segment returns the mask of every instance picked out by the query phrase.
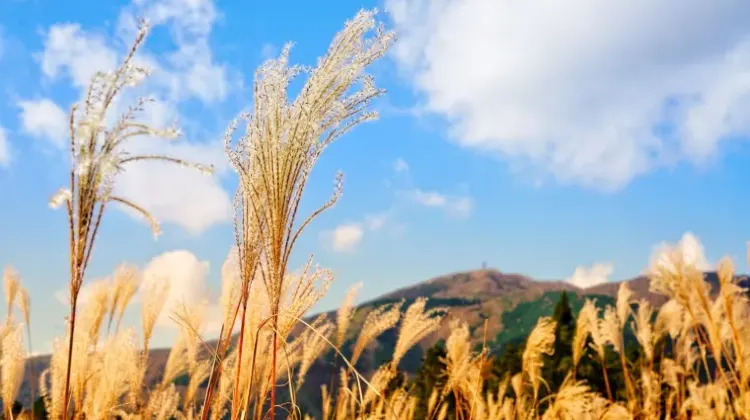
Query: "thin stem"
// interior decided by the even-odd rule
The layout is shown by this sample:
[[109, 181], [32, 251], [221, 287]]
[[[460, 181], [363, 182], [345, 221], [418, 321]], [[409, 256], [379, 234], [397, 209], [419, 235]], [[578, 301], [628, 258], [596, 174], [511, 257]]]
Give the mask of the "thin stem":
[[72, 361], [72, 356], [74, 340], [77, 299], [77, 293], [72, 296], [71, 304], [70, 321], [69, 335], [68, 352], [65, 387], [63, 403], [63, 420], [69, 419], [68, 415], [70, 396], [70, 384]]
[[620, 361], [623, 372], [626, 387], [626, 391], [628, 395], [628, 398], [631, 402], [634, 398], [632, 390], [632, 386], [630, 376], [628, 371], [625, 357], [624, 352], [624, 348], [622, 348], [620, 354]]
[[219, 339], [217, 340], [215, 352], [217, 356], [213, 358], [212, 366], [208, 382], [208, 385], [201, 414], [201, 420], [206, 420], [208, 417], [209, 407], [209, 403], [212, 397], [215, 386], [215, 382], [218, 378], [220, 374], [221, 366], [218, 355], [221, 350], [223, 334], [225, 326], [222, 325], [219, 336]]
[[33, 354], [32, 347], [31, 334], [30, 323], [27, 323], [27, 331], [29, 351], [30, 358], [28, 359], [29, 369], [29, 383], [31, 402], [31, 408], [32, 420], [34, 419], [34, 394], [34, 378], [35, 380], [34, 367], [33, 356], [31, 356]]
[[275, 420], [275, 411], [276, 389], [276, 375], [277, 353], [277, 325], [278, 323], [275, 315], [273, 325], [274, 325], [273, 334], [273, 346], [272, 361], [271, 384], [270, 409], [270, 416], [271, 420]]
[[[256, 368], [256, 362], [259, 339], [260, 332], [267, 322], [272, 319], [269, 317], [262, 321], [257, 328], [254, 342], [253, 347], [253, 352], [251, 366], [251, 372], [250, 381], [247, 388], [245, 392], [245, 397], [243, 400], [243, 404], [245, 404], [244, 410], [249, 406], [250, 397], [250, 393], [254, 383]], [[256, 418], [258, 414], [258, 399], [256, 399]]]
[[242, 318], [240, 326], [239, 340], [238, 345], [238, 351], [237, 368], [235, 374], [235, 382], [234, 397], [232, 403], [232, 419], [235, 419], [237, 407], [237, 400], [240, 393], [239, 387], [240, 383], [240, 377], [242, 362], [243, 349], [245, 328], [246, 324], [246, 315], [247, 301], [248, 300], [244, 299], [242, 314]]
[[337, 371], [338, 358], [338, 354], [337, 352], [334, 356], [333, 369], [333, 373], [330, 380], [329, 389], [333, 392], [337, 376], [338, 376]]
[[604, 359], [603, 354], [600, 358], [603, 376], [608, 397], [610, 401], [613, 401], [613, 398], [608, 378], [606, 366], [605, 361], [605, 357]]

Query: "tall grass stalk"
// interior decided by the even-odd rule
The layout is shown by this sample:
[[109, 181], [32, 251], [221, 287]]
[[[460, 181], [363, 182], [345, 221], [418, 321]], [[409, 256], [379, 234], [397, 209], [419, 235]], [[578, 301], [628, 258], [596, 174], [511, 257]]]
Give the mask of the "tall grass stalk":
[[149, 74], [149, 70], [136, 63], [135, 54], [145, 39], [148, 31], [147, 23], [142, 21], [133, 44], [118, 69], [112, 72], [95, 74], [88, 88], [82, 103], [73, 106], [69, 115], [69, 128], [71, 163], [68, 187], [58, 191], [50, 201], [51, 207], [66, 206], [69, 226], [69, 244], [70, 278], [69, 286], [70, 314], [68, 320], [69, 338], [63, 409], [63, 418], [67, 419], [69, 415], [70, 383], [78, 299], [105, 210], [110, 203], [117, 203], [142, 215], [150, 224], [155, 237], [160, 233], [159, 223], [147, 210], [127, 199], [114, 194], [115, 182], [118, 174], [127, 169], [128, 164], [145, 161], [161, 161], [198, 169], [206, 173], [211, 173], [213, 168], [162, 155], [130, 155], [123, 148], [130, 139], [144, 136], [171, 139], [179, 137], [180, 133], [174, 126], [163, 130], [136, 119], [150, 99], [140, 98], [109, 127], [108, 118], [116, 105], [116, 99], [124, 90], [138, 85]]
[[[335, 204], [342, 192], [341, 175], [337, 177], [334, 193], [328, 201], [297, 224], [299, 206], [311, 172], [324, 149], [342, 135], [361, 123], [374, 119], [378, 115], [369, 109], [370, 101], [384, 93], [376, 88], [372, 77], [364, 73], [365, 69], [385, 54], [393, 39], [393, 34], [378, 26], [373, 36], [366, 37], [375, 27], [374, 11], [360, 11], [334, 38], [326, 55], [312, 68], [288, 65], [291, 45], [285, 46], [278, 59], [267, 60], [255, 74], [253, 111], [239, 118], [245, 122], [245, 131], [233, 149], [230, 144], [231, 135], [227, 136], [227, 154], [240, 177], [238, 214], [252, 218], [259, 235], [260, 274], [269, 304], [272, 338], [271, 342], [270, 417], [275, 416], [278, 345], [279, 332], [283, 330], [280, 317], [289, 261], [299, 236], [314, 218]], [[289, 101], [289, 83], [301, 74], [309, 75], [299, 93], [293, 100]], [[254, 255], [240, 257], [241, 271], [257, 264]], [[304, 288], [310, 287], [308, 278], [298, 284]], [[242, 223], [240, 237], [246, 232]]]

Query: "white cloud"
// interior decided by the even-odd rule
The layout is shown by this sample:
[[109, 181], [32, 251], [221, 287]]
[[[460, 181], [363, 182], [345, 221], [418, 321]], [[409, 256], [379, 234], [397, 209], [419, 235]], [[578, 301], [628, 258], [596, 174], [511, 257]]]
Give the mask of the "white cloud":
[[68, 76], [76, 87], [83, 88], [87, 85], [97, 71], [106, 71], [114, 69], [117, 64], [118, 54], [108, 46], [106, 40], [100, 35], [86, 32], [82, 30], [79, 24], [66, 23], [53, 25], [49, 30], [44, 45], [44, 51], [39, 57], [42, 71], [46, 76], [55, 79], [63, 73]]
[[120, 30], [133, 30], [134, 16], [144, 16], [154, 25], [171, 24], [170, 29], [175, 39], [185, 42], [193, 39], [208, 36], [219, 14], [212, 0], [134, 0], [130, 10], [125, 11], [120, 19]]
[[137, 28], [136, 17], [146, 17], [152, 25], [166, 25], [170, 30], [174, 42], [178, 49], [172, 53], [166, 54], [169, 64], [169, 71], [163, 68], [155, 71], [154, 78], [160, 84], [169, 89], [171, 100], [184, 100], [194, 96], [207, 104], [223, 100], [229, 92], [230, 83], [227, 67], [214, 61], [208, 38], [215, 22], [219, 16], [213, 0], [157, 0], [145, 1], [137, 0], [122, 13], [119, 19], [119, 31], [122, 38], [131, 39]]
[[423, 96], [425, 109], [445, 117], [452, 127], [450, 133], [460, 145], [501, 156], [518, 169], [532, 169], [536, 175], [551, 175], [562, 181], [602, 189], [616, 189], [653, 168], [685, 160], [700, 164], [715, 155], [720, 141], [734, 135], [750, 134], [750, 78], [746, 77], [750, 62], [750, 3], [744, 0], [729, 0], [720, 2], [666, 1], [593, 2], [588, 0], [526, 2], [489, 0], [385, 0], [399, 36], [393, 55], [406, 75]]
[[49, 141], [58, 148], [63, 148], [67, 137], [68, 125], [66, 113], [59, 106], [49, 99], [45, 98], [38, 100], [23, 100], [18, 102], [18, 105], [21, 110], [20, 117], [23, 131], [35, 137]]
[[11, 154], [9, 142], [7, 138], [6, 132], [4, 128], [0, 125], [0, 167], [6, 167], [10, 165], [11, 159]]
[[444, 195], [436, 192], [428, 191], [423, 191], [416, 188], [413, 192], [413, 196], [414, 200], [423, 205], [430, 207], [444, 207], [448, 202], [448, 198]]
[[[151, 87], [166, 90], [170, 99], [174, 101], [183, 101], [194, 97], [206, 103], [223, 100], [229, 92], [230, 83], [227, 66], [214, 62], [208, 38], [218, 15], [213, 0], [135, 0], [132, 4], [124, 9], [118, 19], [118, 33], [121, 43], [129, 44], [134, 39], [137, 28], [136, 16], [147, 18], [152, 26], [163, 25], [169, 29], [176, 48], [172, 51], [162, 52], [156, 55], [149, 55], [145, 50], [139, 51], [140, 59], [148, 62], [153, 71], [150, 81]], [[48, 30], [44, 51], [38, 56], [44, 74], [52, 79], [64, 74], [69, 75], [76, 87], [85, 88], [96, 71], [105, 71], [114, 69], [125, 50], [118, 51], [103, 35], [83, 30], [79, 24], [55, 24]]]
[[325, 241], [330, 243], [330, 245], [335, 252], [349, 253], [354, 251], [361, 242], [364, 235], [364, 229], [360, 223], [345, 223], [335, 227], [333, 231], [325, 232], [323, 233], [322, 237]]
[[389, 210], [377, 213], [372, 213], [365, 216], [362, 222], [350, 222], [341, 224], [330, 230], [322, 231], [319, 236], [324, 245], [336, 252], [345, 253], [349, 253], [354, 252], [364, 239], [365, 232], [377, 232], [382, 230], [387, 225], [391, 225], [391, 215]]
[[443, 209], [450, 216], [458, 218], [468, 218], [472, 213], [474, 205], [473, 198], [466, 196], [457, 196], [447, 195], [434, 191], [426, 191], [419, 189], [413, 189], [409, 195], [413, 201], [425, 206]]
[[671, 244], [663, 242], [655, 246], [650, 258], [650, 266], [654, 267], [658, 266], [671, 267], [670, 258], [670, 254], [675, 252], [682, 256], [684, 262], [704, 271], [712, 270], [712, 264], [710, 264], [705, 254], [704, 247], [698, 237], [691, 232], [686, 232], [676, 244]]
[[[220, 177], [229, 170], [228, 162], [224, 154], [223, 144], [217, 141], [209, 142], [196, 142], [184, 141], [172, 142], [159, 139], [143, 138], [132, 142], [128, 148], [134, 153], [164, 155], [204, 164], [214, 164], [216, 171], [215, 176], [207, 176], [196, 170], [159, 162], [136, 162], [118, 177], [116, 193], [127, 197], [147, 209], [160, 221], [176, 224], [191, 233], [198, 234], [214, 225], [231, 220], [231, 201], [227, 192], [221, 185]], [[166, 105], [156, 103], [156, 108], [162, 110], [150, 115], [162, 113], [169, 115]], [[133, 217], [140, 219], [140, 215], [130, 212]], [[162, 121], [168, 121], [165, 116]]]
[[180, 46], [179, 51], [171, 56], [171, 61], [178, 70], [177, 77], [173, 74], [171, 81], [172, 93], [179, 99], [195, 96], [205, 103], [213, 103], [223, 100], [227, 95], [229, 88], [227, 72], [225, 66], [212, 63], [212, 53], [205, 40], [191, 44]]
[[408, 172], [409, 170], [409, 166], [407, 162], [402, 158], [397, 158], [393, 165], [393, 168], [394, 172], [399, 173]]
[[[218, 15], [211, 0], [137, 0], [125, 8], [119, 17], [118, 30], [119, 41], [110, 40], [99, 34], [84, 30], [77, 24], [57, 24], [48, 29], [44, 50], [38, 57], [45, 76], [55, 79], [67, 75], [82, 94], [96, 71], [113, 69], [126, 51], [119, 46], [129, 45], [135, 34], [135, 16], [145, 16], [154, 25], [164, 25], [169, 29], [175, 46], [175, 50], [150, 54], [145, 46], [137, 58], [153, 69], [152, 76], [136, 91], [124, 92], [115, 107], [123, 108], [138, 94], [148, 93], [161, 99], [148, 105], [145, 115], [154, 126], [167, 126], [180, 117], [177, 108], [181, 102], [194, 98], [207, 104], [225, 99], [230, 87], [226, 66], [213, 62], [208, 36]], [[115, 192], [130, 199], [150, 211], [160, 221], [177, 224], [191, 233], [198, 234], [211, 226], [231, 220], [231, 200], [218, 179], [229, 169], [220, 141], [184, 141], [172, 142], [150, 138], [134, 138], [128, 144], [128, 152], [163, 155], [216, 166], [218, 176], [206, 177], [193, 170], [157, 162], [140, 162], [132, 166], [119, 177]], [[26, 131], [33, 135], [45, 137], [58, 147], [63, 145], [58, 134], [66, 131], [66, 122], [60, 123], [59, 107], [49, 101], [36, 103], [28, 102], [22, 104], [21, 122]], [[109, 113], [108, 118], [112, 120], [120, 115], [121, 109]], [[141, 219], [130, 210], [131, 215]]]
[[610, 277], [615, 267], [610, 263], [596, 263], [589, 267], [580, 266], [576, 268], [572, 276], [566, 279], [566, 281], [578, 287], [583, 288], [591, 287], [608, 282]]
[[166, 282], [170, 285], [164, 308], [156, 324], [165, 327], [178, 327], [172, 319], [173, 314], [183, 303], [189, 307], [206, 301], [209, 264], [207, 261], [201, 261], [193, 254], [186, 250], [177, 250], [164, 253], [152, 259], [143, 270], [143, 281], [141, 285], [140, 294], [152, 284]]

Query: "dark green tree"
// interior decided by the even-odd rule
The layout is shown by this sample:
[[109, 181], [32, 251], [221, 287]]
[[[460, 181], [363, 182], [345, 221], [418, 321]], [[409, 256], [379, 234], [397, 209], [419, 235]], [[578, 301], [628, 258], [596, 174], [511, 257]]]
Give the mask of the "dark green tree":
[[[556, 323], [554, 353], [544, 357], [542, 375], [549, 388], [543, 386], [540, 390], [540, 398], [556, 393], [572, 369], [572, 343], [576, 326], [576, 319], [573, 307], [580, 308], [580, 299], [563, 291], [559, 296], [551, 314]], [[426, 414], [427, 405], [431, 392], [435, 389], [442, 390], [444, 383], [444, 374], [445, 364], [441, 361], [446, 355], [446, 350], [440, 342], [425, 353], [420, 367], [411, 383], [411, 393], [419, 398], [416, 418], [423, 418]], [[484, 391], [496, 391], [502, 381], [522, 371], [522, 359], [527, 337], [523, 336], [507, 341], [500, 350], [489, 356], [490, 370], [485, 376]], [[591, 349], [586, 349], [576, 373], [577, 379], [585, 381], [590, 388], [601, 395], [606, 395], [606, 387], [602, 374], [601, 362]], [[623, 400], [627, 399], [624, 377], [619, 357], [609, 345], [605, 353], [605, 365], [610, 386], [616, 399]], [[640, 349], [629, 328], [625, 330], [626, 356], [627, 364], [633, 377], [640, 377]], [[455, 399], [450, 394], [445, 400], [450, 405], [448, 419], [455, 418]], [[512, 397], [512, 391], [509, 386], [507, 396]], [[545, 404], [540, 408], [542, 413], [546, 408]], [[658, 369], [659, 359], [654, 366]], [[668, 346], [665, 353], [669, 353]], [[591, 343], [590, 337], [587, 344]]]
[[[555, 390], [559, 388], [572, 368], [572, 342], [575, 331], [575, 321], [567, 292], [563, 291], [559, 299], [554, 308], [552, 318], [556, 322], [555, 339], [552, 355], [544, 356], [544, 365], [542, 372], [544, 378], [551, 390]], [[548, 394], [547, 390], [543, 390], [542, 396]]]
[[[487, 391], [496, 391], [502, 381], [522, 371], [522, 357], [525, 347], [525, 341], [512, 341], [505, 344], [499, 354], [493, 358], [491, 372], [487, 381]], [[511, 396], [510, 386], [507, 395]]]

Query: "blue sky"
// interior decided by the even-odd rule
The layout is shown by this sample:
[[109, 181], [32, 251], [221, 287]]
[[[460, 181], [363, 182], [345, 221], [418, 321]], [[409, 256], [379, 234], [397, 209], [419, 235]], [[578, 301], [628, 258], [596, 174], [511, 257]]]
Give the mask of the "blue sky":
[[32, 326], [38, 350], [47, 350], [52, 337], [62, 332], [66, 307], [59, 299], [66, 286], [66, 222], [64, 214], [48, 208], [48, 199], [65, 181], [65, 114], [96, 67], [116, 62], [129, 44], [128, 17], [146, 15], [155, 25], [143, 51], [157, 67], [146, 87], [159, 98], [155, 115], [167, 119], [178, 116], [185, 135], [183, 146], [145, 145], [218, 165], [218, 174], [210, 179], [179, 169], [141, 168], [124, 178], [120, 188], [162, 219], [164, 234], [155, 242], [144, 222], [114, 208], [107, 214], [89, 273], [91, 279], [107, 276], [122, 260], [144, 266], [164, 253], [179, 251], [153, 262], [162, 267], [176, 264], [182, 274], [171, 280], [176, 292], [200, 297], [205, 287], [218, 291], [220, 268], [232, 242], [230, 199], [236, 183], [224, 160], [220, 140], [229, 121], [251, 104], [254, 68], [293, 40], [292, 63], [314, 64], [334, 35], [361, 7], [387, 9], [381, 16], [400, 38], [390, 54], [370, 70], [388, 93], [374, 104], [381, 119], [356, 128], [326, 151], [315, 170], [303, 204], [308, 212], [328, 198], [337, 169], [345, 172], [344, 194], [337, 206], [315, 221], [297, 247], [295, 264], [300, 265], [310, 253], [337, 274], [334, 285], [317, 309], [335, 308], [349, 286], [362, 280], [362, 300], [439, 274], [488, 266], [541, 279], [570, 279], [583, 284], [638, 275], [660, 242], [678, 242], [687, 231], [696, 234], [684, 242], [697, 250], [702, 243], [709, 264], [727, 254], [745, 271], [745, 243], [750, 238], [748, 168], [750, 33], [745, 24], [750, 6], [739, 0], [708, 8], [701, 2], [667, 2], [656, 7], [646, 0], [605, 6], [577, 0], [559, 11], [552, 1], [525, 2], [481, 0], [339, 2], [170, 0], [94, 1], [9, 0], [0, 3], [0, 263], [15, 266], [32, 296]]

